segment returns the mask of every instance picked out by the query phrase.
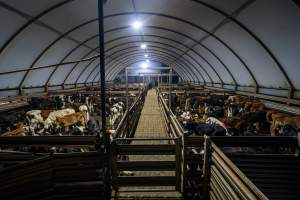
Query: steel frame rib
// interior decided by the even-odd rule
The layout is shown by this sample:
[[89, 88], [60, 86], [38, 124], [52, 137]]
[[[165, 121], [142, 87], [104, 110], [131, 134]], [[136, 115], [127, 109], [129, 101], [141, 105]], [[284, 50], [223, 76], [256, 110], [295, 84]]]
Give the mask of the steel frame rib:
[[[53, 6], [42, 12], [36, 16], [32, 18], [15, 32], [2, 46], [0, 50], [0, 56], [3, 52], [16, 37], [21, 33], [28, 27], [34, 23], [39, 19], [50, 12], [70, 2], [75, 1], [73, 0], [66, 0]], [[20, 15], [22, 14], [18, 13], [18, 10], [2, 2], [0, 2], [0, 6], [7, 9], [12, 11]]]
[[[214, 34], [212, 33], [208, 30], [196, 24], [181, 18], [170, 15], [160, 13], [150, 12], [136, 12], [133, 14], [146, 15], [151, 15], [160, 17], [170, 19], [184, 23], [200, 30], [208, 34], [209, 34], [215, 39], [227, 48], [242, 64], [248, 72], [253, 80], [255, 84], [256, 89], [258, 85], [258, 84], [256, 79], [252, 72], [243, 59], [239, 56], [237, 52], [232, 49], [227, 43]], [[132, 12], [122, 12], [124, 13], [120, 13], [108, 15], [106, 17], [122, 16], [125, 15], [132, 14]]]
[[[110, 63], [114, 61], [115, 60], [112, 60], [108, 62], [107, 65], [107, 67]], [[187, 64], [183, 65], [182, 66], [182, 67], [186, 65]], [[188, 70], [187, 73], [190, 73]], [[118, 51], [119, 52], [114, 52], [116, 53], [120, 52]], [[204, 81], [206, 80], [204, 79], [203, 79]], [[164, 51], [159, 51], [162, 52]], [[170, 55], [172, 54], [167, 54]], [[125, 48], [124, 50], [126, 50]], [[158, 51], [157, 49], [156, 51]], [[165, 51], [164, 53], [166, 53]], [[107, 50], [107, 52], [108, 52], [108, 51]], [[109, 71], [109, 68], [108, 69]]]
[[[165, 65], [169, 66], [171, 62], [168, 58], [163, 57], [159, 55], [158, 55], [153, 59], [152, 60], [152, 61], [157, 62], [159, 62]], [[190, 75], [185, 73], [186, 72], [182, 71], [178, 68], [175, 72], [177, 73], [177, 71], [181, 73], [180, 77], [182, 77], [182, 78], [187, 80], [192, 79]], [[117, 74], [121, 71], [123, 70], [119, 68], [118, 67], [119, 71], [113, 71], [111, 76], [106, 78], [109, 80], [111, 80], [111, 78], [109, 78]], [[143, 61], [145, 59], [134, 59], [136, 60], [131, 59], [134, 61], [131, 61], [132, 64]], [[128, 66], [128, 62], [127, 64], [126, 62], [124, 66]], [[96, 78], [97, 74], [92, 81], [93, 82]], [[98, 71], [97, 75], [99, 73]]]
[[[200, 4], [205, 7], [214, 11], [226, 17], [235, 23], [249, 34], [263, 47], [276, 63], [278, 67], [285, 77], [289, 86], [290, 90], [289, 98], [293, 98], [294, 87], [283, 67], [270, 49], [249, 29], [240, 22], [233, 17], [229, 15], [223, 11], [215, 7], [208, 3], [203, 2], [198, 0], [192, 0], [195, 2]], [[35, 17], [33, 17], [23, 26], [9, 38], [1, 48], [0, 51], [0, 55], [8, 45], [24, 30], [32, 24], [37, 22], [40, 18], [52, 11], [64, 5], [73, 1], [75, 0], [68, 0], [57, 4], [44, 11]], [[9, 6], [8, 5], [1, 2], [0, 5], [1, 6], [14, 12], [20, 15], [22, 15], [22, 13], [16, 9]], [[257, 81], [253, 78], [256, 83], [256, 87], [258, 87]], [[238, 56], [238, 53], [234, 53], [235, 56]], [[226, 45], [224, 46], [227, 48], [230, 46]], [[135, 13], [139, 14], [142, 12], [136, 12]], [[211, 36], [216, 37], [213, 33]], [[254, 77], [253, 74], [251, 73], [249, 74]], [[223, 44], [222, 40], [219, 41]], [[251, 72], [249, 69], [248, 70], [248, 72]], [[181, 19], [181, 20], [186, 21], [186, 20]], [[294, 2], [297, 4], [295, 0]], [[241, 62], [244, 64], [246, 63]]]
[[253, 38], [258, 42], [260, 46], [262, 46], [265, 51], [269, 54], [278, 67], [281, 72], [284, 76], [289, 86], [290, 90], [289, 98], [293, 98], [293, 94], [295, 89], [283, 66], [282, 65], [273, 53], [267, 46], [256, 34], [243, 24], [239, 21], [230, 15], [229, 15], [225, 12], [215, 7], [208, 3], [202, 1], [196, 0], [191, 0], [202, 5], [220, 14], [221, 14], [231, 21], [238, 25], [239, 27], [245, 31]]
[[[168, 65], [172, 62], [170, 60], [163, 57], [157, 56], [155, 56], [160, 58], [158, 59], [153, 59], [153, 61], [159, 62], [161, 61], [159, 60], [164, 61], [160, 63], [162, 63]], [[130, 60], [128, 61], [129, 63], [125, 63], [124, 67], [125, 66], [128, 67], [128, 66], [133, 64], [139, 62], [143, 61], [145, 59], [138, 59], [140, 60], [134, 59], [132, 59], [130, 63]], [[123, 68], [119, 68], [119, 71], [113, 71], [111, 76], [106, 79], [108, 80], [112, 80], [112, 78], [109, 78], [114, 76], [117, 75], [121, 70], [122, 72]], [[186, 76], [184, 72], [177, 69], [182, 75], [184, 75], [183, 79], [189, 80], [191, 79], [190, 75]], [[95, 81], [99, 72], [98, 72], [91, 82]], [[176, 72], [177, 74], [177, 71]]]
[[[171, 56], [173, 55], [168, 54], [165, 52], [159, 52], [161, 53], [156, 53], [156, 57], [162, 60], [163, 61], [167, 60], [168, 65], [170, 65], [172, 60], [175, 59]], [[192, 80], [196, 80], [194, 79], [198, 77], [195, 77], [191, 74], [188, 72], [187, 73], [180, 68], [177, 68], [176, 71], [181, 71], [181, 73], [185, 75], [187, 77]], [[114, 70], [110, 70], [110, 71], [107, 75], [108, 80], [113, 74], [114, 74], [119, 71]], [[124, 68], [120, 67], [117, 69], [120, 71]], [[182, 64], [181, 63], [178, 65], [182, 67]], [[127, 57], [126, 57], [121, 60], [126, 59], [127, 59]], [[140, 60], [138, 61], [142, 61], [144, 60]], [[159, 60], [155, 60], [158, 61], [159, 63]], [[117, 67], [117, 65], [114, 66]]]
[[[198, 42], [198, 44], [211, 54], [225, 69], [232, 79], [234, 83], [235, 86], [237, 86], [237, 82], [235, 78], [224, 62], [213, 52], [208, 48], [194, 39], [189, 36], [179, 32], [169, 29], [161, 27], [151, 26], [146, 26], [143, 28], [149, 28], [154, 29], [161, 30], [174, 33], [175, 34], [176, 34], [189, 39], [190, 40], [194, 42]], [[109, 30], [104, 33], [109, 33], [115, 31], [124, 30], [122, 29], [132, 28], [130, 27], [126, 26], [124, 27], [120, 27]], [[201, 56], [197, 51], [198, 56], [202, 57], [204, 56]], [[229, 83], [224, 83], [225, 85]]]
[[[90, 20], [92, 21], [88, 21], [75, 27], [59, 36], [59, 37], [48, 45], [36, 58], [31, 65], [30, 68], [33, 68], [34, 66], [47, 51], [59, 41], [64, 38], [71, 33], [76, 30], [82, 27], [91, 23], [91, 22], [95, 22], [97, 20]], [[55, 68], [50, 74], [45, 84], [45, 86], [46, 88], [52, 76], [57, 69], [59, 67], [55, 67]], [[20, 90], [21, 89], [29, 73], [27, 72], [26, 72], [21, 81], [19, 85]], [[79, 44], [81, 44], [80, 42]]]
[[[159, 48], [169, 51], [174, 52], [170, 50], [165, 48], [160, 47], [156, 47]], [[92, 51], [88, 52], [85, 56], [91, 55], [89, 54], [93, 52]], [[107, 52], [107, 53], [113, 49], [109, 49], [105, 51]], [[204, 81], [205, 81], [204, 77], [201, 75], [200, 75]], [[67, 78], [70, 76], [68, 75], [66, 78]], [[108, 66], [110, 63], [107, 63]], [[123, 50], [129, 49], [127, 48]], [[111, 56], [114, 54], [109, 55]], [[70, 70], [72, 71], [75, 69]], [[118, 52], [120, 52], [119, 50]], [[82, 58], [84, 58], [83, 56]], [[188, 72], [189, 74], [189, 71]]]
[[[115, 75], [121, 71], [122, 71], [122, 68], [118, 68], [117, 70], [109, 72], [111, 73], [107, 75], [108, 80], [109, 79], [113, 79], [111, 77], [115, 76]], [[136, 57], [132, 59], [127, 59], [127, 57], [124, 58], [125, 61], [124, 62], [128, 63], [128, 61], [131, 61], [136, 63], [138, 63], [134, 61], [137, 60], [139, 62], [144, 61], [143, 57], [141, 55], [140, 59], [137, 57]], [[174, 70], [179, 72], [186, 75], [186, 77], [189, 77], [189, 79], [193, 80], [197, 80], [194, 78], [198, 78], [196, 77], [192, 77], [191, 74], [187, 74], [181, 69], [177, 68], [176, 70], [174, 68]], [[157, 61], [159, 61], [159, 59], [163, 60], [165, 59], [165, 55], [163, 58], [161, 55], [158, 55], [154, 56], [154, 58], [158, 58]], [[170, 66], [171, 62], [173, 59], [171, 60], [170, 61], [168, 57], [167, 58], [169, 62], [168, 61], [168, 66]], [[153, 58], [152, 61], [155, 61]]]
[[[133, 64], [140, 62], [141, 62], [145, 59], [140, 58], [142, 59], [132, 59], [127, 60], [127, 62], [124, 66], [128, 67], [132, 65]], [[162, 58], [158, 56], [156, 57], [159, 59], [153, 59], [154, 62], [159, 62], [168, 66], [170, 65], [170, 61], [164, 58]], [[112, 80], [124, 69], [120, 69], [120, 71], [115, 71], [113, 75], [112, 73], [112, 78], [108, 78], [108, 80]], [[186, 80], [190, 80], [192, 78], [184, 76]], [[95, 81], [97, 77], [95, 77], [93, 81]], [[97, 75], [99, 73], [98, 71]], [[180, 77], [182, 77], [181, 75]], [[163, 62], [160, 62], [161, 61]]]
[[[92, 74], [95, 72], [96, 68], [97, 67], [94, 67], [85, 80], [84, 84], [85, 82], [86, 84]], [[157, 55], [161, 55], [164, 56], [162, 53], [154, 52], [151, 51], [151, 54], [155, 56]], [[131, 52], [127, 52], [122, 55], [124, 55], [129, 53]], [[134, 50], [137, 52], [138, 52], [138, 50]], [[150, 57], [153, 58], [153, 56]], [[186, 72], [182, 73], [185, 74], [185, 73]], [[130, 51], [133, 52], [135, 51]], [[131, 54], [134, 55], [136, 54]], [[166, 55], [165, 57], [167, 57]]]
[[[154, 15], [167, 17], [177, 20], [185, 22], [188, 24], [192, 24], [191, 23], [186, 21], [179, 18], [178, 18], [172, 16], [168, 16], [160, 14], [154, 14]], [[131, 13], [121, 13], [113, 15], [116, 16], [128, 14], [133, 14]], [[153, 13], [138, 13], [141, 14], [152, 14], [153, 16]], [[110, 16], [105, 16], [108, 17]]]
[[[81, 76], [81, 74], [85, 72], [87, 69], [88, 68], [83, 68], [83, 70], [81, 71], [79, 76]], [[115, 52], [109, 55], [111, 57], [115, 54], [120, 52], [118, 51], [116, 52]], [[199, 76], [204, 77], [202, 75]], [[199, 70], [198, 73], [200, 73]], [[109, 66], [108, 63], [107, 65]], [[150, 41], [149, 43], [151, 43]], [[167, 45], [167, 44], [166, 43], [166, 45]], [[175, 47], [174, 46], [174, 48], [175, 48]], [[211, 78], [211, 80], [212, 80], [212, 79]]]
[[[169, 38], [157, 35], [151, 35], [145, 34], [142, 36], [146, 37], [150, 37], [159, 38], [169, 41], [173, 42], [186, 48], [188, 48], [189, 47], [182, 43], [177, 41], [178, 40], [169, 39]], [[221, 78], [219, 74], [205, 58], [197, 52], [193, 50], [190, 50], [205, 61], [208, 65], [216, 74], [219, 77], [220, 81], [226, 84]], [[116, 41], [123, 39], [127, 39], [133, 37], [138, 37], [142, 35], [129, 35], [131, 36], [124, 36], [112, 39], [112, 40], [105, 42], [105, 45], [109, 44]], [[79, 76], [87, 70], [87, 68], [84, 68], [80, 74]], [[211, 77], [210, 79], [212, 80]]]
[[[164, 48], [151, 45], [148, 47], [152, 47], [147, 49], [150, 50], [155, 50], [153, 51], [163, 53], [169, 56], [175, 58], [173, 59], [177, 58], [173, 55], [178, 55], [178, 54], [173, 52], [169, 53], [171, 51], [168, 49]], [[126, 50], [134, 48], [139, 48], [139, 46], [132, 46], [123, 50]], [[184, 64], [182, 66], [184, 70], [184, 66], [188, 66], [187, 65], [185, 61], [180, 61]], [[109, 68], [108, 75], [113, 69], [114, 68]], [[187, 72], [187, 73], [191, 74], [188, 69]], [[204, 82], [205, 82], [205, 79], [201, 76], [202, 77]], [[196, 79], [198, 79], [197, 76]]]
[[[174, 59], [173, 55], [168, 53], [168, 52], [152, 49], [148, 49], [149, 53], [150, 51], [152, 55], [157, 56], [162, 56], [169, 59], [170, 61], [174, 60]], [[134, 49], [134, 50], [127, 52], [126, 52], [121, 55], [121, 59], [126, 59], [131, 56], [135, 55], [137, 54], [133, 52], [139, 52], [139, 51]], [[183, 67], [184, 63], [178, 63], [180, 68], [176, 68], [175, 66], [174, 70], [178, 71], [180, 70], [183, 74], [187, 74], [191, 79], [192, 75], [192, 74], [187, 71], [186, 73], [184, 70], [181, 69], [185, 69]], [[117, 66], [118, 65], [113, 65], [115, 66], [110, 67], [110, 70], [108, 74], [108, 79], [109, 77], [109, 75], [114, 73], [115, 71], [115, 69], [113, 68], [117, 67], [117, 71], [118, 70], [122, 68]], [[170, 62], [167, 64], [169, 65], [172, 63]], [[203, 82], [205, 82], [204, 78], [203, 80], [202, 78]], [[196, 77], [197, 79], [199, 78], [197, 77]]]
[[[182, 50], [172, 45], [170, 45], [166, 43], [159, 42], [153, 41], [148, 41], [144, 40], [145, 43], [148, 43], [148, 46], [157, 47], [166, 50], [168, 49], [171, 53], [176, 54], [178, 57], [179, 55], [180, 54], [170, 49], [173, 49], [177, 51], [182, 52]], [[118, 48], [125, 45], [132, 44], [136, 44], [140, 42], [136, 41], [133, 41], [135, 42], [129, 42], [121, 43], [110, 48], [106, 51], [110, 51], [116, 48]], [[192, 64], [189, 60], [185, 59], [185, 60], [190, 66], [194, 68], [199, 75], [203, 78], [204, 78], [202, 74], [197, 68], [194, 64]], [[199, 68], [200, 67], [207, 73], [199, 63], [195, 61], [196, 60], [191, 57], [190, 58], [198, 64], [199, 64]], [[208, 74], [208, 78], [212, 81], [211, 77]], [[158, 45], [162, 45], [165, 47], [156, 46], [156, 44]], [[155, 45], [152, 45], [153, 43]], [[138, 47], [140, 46], [135, 46]], [[149, 45], [150, 43], [151, 45]]]

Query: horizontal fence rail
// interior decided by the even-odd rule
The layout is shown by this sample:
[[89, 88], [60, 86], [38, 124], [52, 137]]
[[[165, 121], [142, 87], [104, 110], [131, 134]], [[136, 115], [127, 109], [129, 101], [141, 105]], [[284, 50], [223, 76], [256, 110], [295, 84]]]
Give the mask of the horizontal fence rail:
[[166, 123], [167, 131], [169, 132], [170, 136], [171, 137], [178, 138], [183, 136], [184, 132], [184, 130], [174, 114], [173, 113], [169, 108], [166, 103], [161, 94], [159, 94], [158, 98], [159, 104], [161, 108], [165, 123]]
[[138, 97], [130, 107], [131, 108], [127, 109], [122, 118], [116, 129], [114, 135], [113, 133], [113, 138], [124, 138], [122, 139], [128, 138], [132, 138], [136, 128], [142, 108], [143, 108], [145, 97], [147, 90], [145, 87], [141, 92]]
[[96, 145], [97, 141], [97, 137], [95, 136], [26, 136], [22, 137], [0, 137], [0, 147], [5, 148], [10, 147], [31, 146], [83, 146], [92, 146]]
[[104, 163], [103, 162], [104, 158], [102, 153], [96, 152], [89, 152], [87, 153], [77, 153], [47, 156], [8, 168], [0, 170], [0, 178], [1, 188], [0, 186], [1, 199], [71, 199], [103, 199], [105, 194], [105, 178], [103, 168]]
[[[129, 138], [121, 139], [123, 138], [118, 138], [112, 141], [111, 161], [112, 171], [112, 180], [113, 186], [116, 190], [122, 186], [175, 186], [178, 191], [180, 191], [181, 185], [181, 151], [180, 153], [181, 145], [179, 138]], [[174, 171], [176, 176], [162, 176], [158, 175], [152, 176], [120, 176], [120, 171]], [[129, 160], [125, 159], [125, 160], [119, 159], [123, 156], [129, 156], [132, 155], [141, 155], [145, 156], [152, 155], [175, 155], [175, 160]], [[175, 140], [175, 144], [127, 144], [127, 142], [121, 143], [117, 141], [124, 141], [122, 140], [135, 141], [151, 141], [160, 140], [171, 141]]]
[[[243, 183], [250, 189], [255, 187], [254, 191], [260, 191], [256, 199], [263, 199], [268, 198], [272, 199], [295, 199], [298, 190], [291, 191], [295, 184], [295, 178], [289, 179], [288, 170], [297, 177], [298, 172], [290, 170], [299, 167], [297, 159], [299, 159], [298, 152], [299, 146], [297, 137], [245, 137], [210, 137], [207, 141], [204, 136], [197, 137], [184, 137], [184, 149], [185, 153], [184, 158], [184, 174], [183, 185], [186, 185], [184, 192], [194, 198], [206, 194], [206, 199], [244, 199], [235, 193], [238, 192], [233, 190], [234, 187], [228, 181], [228, 177], [224, 177], [219, 168], [224, 166], [228, 162], [236, 164], [235, 170], [239, 170], [243, 178], [250, 180], [250, 182]], [[264, 153], [257, 154], [253, 153], [245, 153], [238, 151], [238, 153], [223, 153], [223, 148], [236, 149], [248, 148], [257, 149], [268, 149], [272, 152], [268, 154]], [[284, 170], [286, 177], [285, 181], [290, 185], [283, 187], [282, 191], [290, 191], [288, 195], [284, 198], [284, 195], [280, 194], [276, 188], [280, 187], [280, 179], [277, 179], [277, 185], [273, 183], [274, 179], [278, 178], [276, 172], [280, 173]], [[283, 148], [290, 150], [285, 155], [273, 153]], [[283, 162], [285, 157], [286, 162], [282, 166], [282, 171], [279, 170], [278, 161], [280, 157]], [[223, 173], [233, 170], [228, 167], [226, 169], [222, 168]], [[234, 172], [229, 175], [232, 180]], [[207, 144], [206, 141], [213, 143], [213, 145]], [[265, 158], [268, 165], [261, 159]], [[234, 181], [241, 179], [235, 177]], [[223, 158], [228, 157], [225, 162]], [[270, 174], [269, 179], [266, 175]], [[252, 158], [247, 160], [248, 156]], [[219, 160], [221, 164], [217, 165]], [[273, 174], [271, 169], [274, 168]], [[207, 187], [205, 191], [205, 186]], [[223, 192], [221, 197], [221, 192]]]
[[[219, 148], [213, 143], [211, 143], [211, 153], [207, 152], [205, 153], [210, 156], [211, 161], [210, 166], [210, 179], [209, 183], [210, 189], [209, 191], [212, 197], [218, 197], [215, 199], [234, 199], [238, 200], [239, 199], [252, 200], [256, 199], [263, 200], [267, 200], [268, 198], [248, 179]], [[208, 148], [207, 146], [207, 151], [209, 151]], [[206, 175], [204, 173], [204, 178]]]

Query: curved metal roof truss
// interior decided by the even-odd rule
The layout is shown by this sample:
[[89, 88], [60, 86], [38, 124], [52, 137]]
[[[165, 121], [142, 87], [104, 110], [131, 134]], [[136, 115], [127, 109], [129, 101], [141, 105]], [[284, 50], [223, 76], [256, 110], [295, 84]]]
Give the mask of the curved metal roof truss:
[[[208, 85], [220, 85], [220, 87], [230, 87], [240, 90], [250, 90], [256, 93], [263, 93], [290, 98], [300, 98], [300, 84], [299, 75], [300, 29], [299, 25], [300, 15], [298, 2], [293, 0], [279, 1], [234, 0], [229, 2], [220, 1], [186, 0], [108, 0], [104, 6], [105, 42], [105, 57], [106, 77], [107, 81], [112, 81], [126, 67], [142, 61], [145, 52], [138, 47], [142, 42], [147, 43], [149, 59], [170, 66], [186, 81], [196, 81]], [[87, 85], [99, 81], [99, 72], [100, 66], [98, 40], [97, 0], [57, 0], [53, 1], [47, 0], [42, 1], [37, 4], [34, 0], [23, 1], [19, 0], [1, 0], [0, 5], [0, 24], [2, 25], [0, 41], [0, 88], [1, 94], [17, 94], [23, 88], [33, 93], [29, 88], [42, 88], [82, 84]], [[133, 30], [130, 24], [137, 19], [143, 22], [142, 31]]]

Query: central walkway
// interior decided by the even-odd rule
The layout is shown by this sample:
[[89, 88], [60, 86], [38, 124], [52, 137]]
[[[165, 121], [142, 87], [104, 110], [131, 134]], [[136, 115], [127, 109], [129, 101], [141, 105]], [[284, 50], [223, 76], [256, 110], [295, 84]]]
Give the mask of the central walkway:
[[[158, 101], [158, 97], [155, 90], [153, 89], [148, 91], [145, 101], [144, 105], [135, 134], [135, 138], [166, 138], [168, 137], [163, 120], [161, 111], [159, 107]], [[175, 187], [171, 186], [159, 186], [145, 187], [132, 187], [120, 188], [119, 197], [131, 197], [135, 199], [158, 199], [163, 198], [180, 199], [180, 193], [175, 191]], [[136, 161], [165, 160], [174, 161], [176, 156], [171, 155], [130, 155], [129, 160]], [[175, 176], [175, 171], [134, 171], [134, 176]], [[147, 145], [164, 144], [168, 144], [168, 141], [158, 140], [152, 141], [135, 141], [131, 144], [143, 144]], [[136, 192], [140, 190], [148, 190], [148, 192]], [[165, 192], [160, 192], [161, 189]]]
[[[136, 131], [135, 136], [137, 138], [164, 138], [168, 137], [163, 120], [161, 111], [160, 110], [158, 102], [158, 97], [155, 90], [153, 89], [148, 91], [145, 101], [143, 110], [142, 111]], [[164, 141], [155, 141], [155, 144], [160, 143], [158, 144], [165, 143], [165, 141]]]

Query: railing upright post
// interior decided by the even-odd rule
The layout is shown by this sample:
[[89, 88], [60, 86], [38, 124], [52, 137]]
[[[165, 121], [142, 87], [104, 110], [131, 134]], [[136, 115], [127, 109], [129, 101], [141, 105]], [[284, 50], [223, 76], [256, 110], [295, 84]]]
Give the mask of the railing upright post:
[[182, 187], [181, 189], [182, 184], [181, 186], [182, 180], [182, 169], [181, 165], [183, 160], [182, 157], [182, 142], [181, 137], [180, 137], [175, 140], [176, 148], [176, 173], [175, 171], [176, 179], [176, 189], [177, 191], [181, 191]]
[[129, 134], [129, 113], [130, 115], [129, 110], [129, 102], [128, 98], [129, 98], [128, 79], [128, 70], [126, 67], [125, 71], [126, 81], [126, 106], [127, 112], [126, 123], [126, 127], [127, 137]]
[[[105, 184], [104, 182], [105, 187], [104, 196], [105, 199], [111, 199], [111, 176], [110, 161], [108, 157], [110, 154], [110, 136], [107, 134], [106, 129], [106, 103], [105, 82], [105, 58], [104, 37], [104, 11], [103, 9], [104, 5], [104, 0], [98, 0], [98, 17], [99, 39], [100, 61], [100, 80], [101, 102], [101, 108], [102, 126], [103, 140], [101, 146], [103, 145], [104, 147], [104, 151], [105, 161], [102, 169], [104, 174]], [[100, 135], [98, 134], [99, 139], [100, 139]]]
[[170, 69], [169, 74], [169, 108], [171, 112], [171, 102], [172, 90], [171, 86], [172, 82], [172, 69]]
[[210, 166], [211, 148], [211, 143], [209, 137], [205, 136], [204, 136], [204, 151], [203, 168], [203, 191], [204, 199], [207, 200], [209, 199], [209, 193], [210, 175]]
[[158, 75], [158, 89], [160, 92], [160, 77], [162, 76]]
[[118, 186], [117, 179], [117, 167], [116, 162], [117, 164], [117, 154], [116, 150], [117, 146], [116, 141], [112, 141], [111, 146], [111, 150], [110, 154], [111, 164], [112, 182], [112, 185], [115, 190], [117, 190], [117, 184]]

